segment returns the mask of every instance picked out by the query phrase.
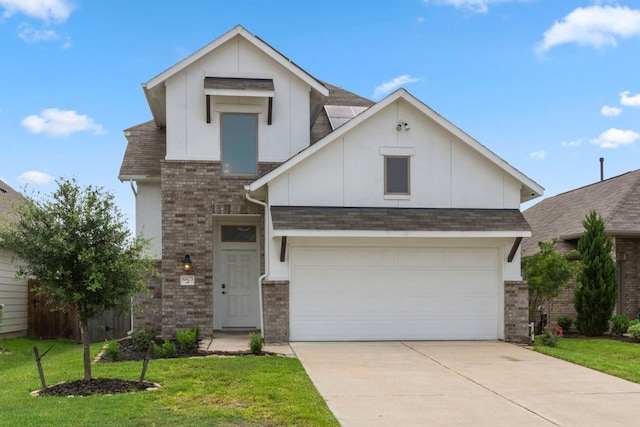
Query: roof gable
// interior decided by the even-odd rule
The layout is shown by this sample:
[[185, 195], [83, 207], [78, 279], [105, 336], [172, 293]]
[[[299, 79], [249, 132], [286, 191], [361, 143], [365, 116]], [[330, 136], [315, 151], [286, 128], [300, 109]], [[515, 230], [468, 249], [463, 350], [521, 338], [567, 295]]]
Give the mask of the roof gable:
[[268, 44], [256, 36], [247, 31], [244, 27], [238, 25], [231, 30], [216, 39], [186, 58], [154, 77], [147, 82], [142, 84], [144, 92], [157, 126], [166, 126], [165, 84], [166, 81], [235, 37], [241, 37], [250, 43], [297, 77], [323, 96], [329, 96], [329, 91], [323, 84]]
[[250, 191], [256, 191], [271, 181], [340, 138], [346, 133], [373, 117], [388, 106], [400, 100], [407, 102], [447, 131], [455, 136], [470, 148], [475, 151], [522, 184], [521, 197], [521, 203], [542, 195], [544, 189], [477, 141], [403, 89], [399, 89], [364, 111], [329, 134], [308, 148], [299, 153], [268, 174], [257, 180], [246, 188]]
[[15, 203], [17, 203], [24, 200], [21, 194], [16, 191], [7, 184], [4, 181], [0, 180], [0, 222], [4, 221], [4, 219], [8, 217], [10, 219], [15, 217], [14, 210]]
[[532, 238], [523, 241], [523, 254], [532, 255], [538, 251], [538, 241], [549, 241], [555, 238], [573, 240], [581, 236], [584, 230], [582, 222], [587, 214], [594, 208], [606, 223], [606, 231], [613, 235], [635, 235], [640, 234], [640, 169], [545, 199], [528, 209], [524, 213], [525, 217], [532, 227]]

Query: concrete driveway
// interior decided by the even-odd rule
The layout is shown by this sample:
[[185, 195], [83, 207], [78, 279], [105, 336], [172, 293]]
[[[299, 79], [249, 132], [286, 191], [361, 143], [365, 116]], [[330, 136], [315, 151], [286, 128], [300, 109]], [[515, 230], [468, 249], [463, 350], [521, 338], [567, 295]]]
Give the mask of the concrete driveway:
[[472, 426], [476, 427], [613, 426], [639, 425], [640, 385], [540, 354], [515, 345], [499, 342], [373, 342], [317, 343], [295, 342], [291, 346], [319, 391], [343, 427], [368, 426]]

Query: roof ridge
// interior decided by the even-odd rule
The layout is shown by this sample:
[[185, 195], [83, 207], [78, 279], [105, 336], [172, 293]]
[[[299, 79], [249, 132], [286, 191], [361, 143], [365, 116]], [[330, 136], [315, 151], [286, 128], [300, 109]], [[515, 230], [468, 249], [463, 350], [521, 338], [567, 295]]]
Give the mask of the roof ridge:
[[599, 181], [588, 184], [560, 193], [550, 197], [546, 198], [540, 202], [541, 204], [544, 200], [548, 200], [560, 196], [581, 190], [589, 187], [594, 186], [616, 179], [623, 177], [623, 176], [638, 172], [640, 172], [640, 169], [637, 169], [623, 173], [619, 175], [612, 177]]

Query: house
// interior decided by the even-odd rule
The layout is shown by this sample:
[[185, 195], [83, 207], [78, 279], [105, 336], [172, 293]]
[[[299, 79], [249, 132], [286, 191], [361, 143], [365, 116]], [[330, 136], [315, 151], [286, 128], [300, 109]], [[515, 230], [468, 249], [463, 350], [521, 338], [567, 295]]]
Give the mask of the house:
[[520, 273], [520, 241], [531, 234], [519, 205], [544, 193], [540, 186], [402, 88], [377, 103], [316, 79], [262, 40], [238, 26], [142, 85], [153, 119], [124, 131], [128, 143], [119, 175], [120, 180], [130, 182], [136, 197], [136, 229], [153, 242], [151, 251], [163, 275], [147, 284], [152, 294], [141, 301], [149, 308], [135, 317], [134, 328], [154, 326], [166, 337], [183, 328], [197, 326], [207, 335], [216, 330], [261, 330], [267, 340], [519, 339], [527, 334], [527, 286]]
[[[637, 318], [640, 313], [640, 169], [560, 194], [543, 200], [528, 209], [523, 213], [532, 230], [532, 237], [524, 239], [522, 245], [523, 256], [533, 256], [538, 250], [538, 242], [559, 239], [558, 250], [565, 253], [573, 249], [577, 249], [577, 243], [584, 230], [582, 222], [590, 211], [594, 209], [606, 221], [605, 231], [612, 236], [614, 243], [612, 255], [617, 264], [618, 282], [618, 301], [616, 307], [616, 314], [624, 314], [631, 318]], [[569, 286], [563, 293], [546, 307], [550, 322], [555, 323], [558, 317], [566, 316], [575, 319], [576, 315], [573, 303], [573, 287]]]
[[[17, 268], [13, 261], [13, 252], [0, 245], [0, 308], [3, 312], [2, 320], [0, 320], [0, 337], [8, 337], [25, 335], [27, 331], [27, 279], [15, 279]], [[20, 201], [22, 196], [2, 180], [0, 180], [0, 222], [12, 220], [14, 209], [14, 204]]]

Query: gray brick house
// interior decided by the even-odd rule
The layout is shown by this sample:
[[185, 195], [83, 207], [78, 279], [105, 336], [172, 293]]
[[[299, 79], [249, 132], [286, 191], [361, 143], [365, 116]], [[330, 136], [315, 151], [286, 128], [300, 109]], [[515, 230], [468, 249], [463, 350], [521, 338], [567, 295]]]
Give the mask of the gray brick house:
[[134, 328], [154, 325], [165, 337], [180, 329], [197, 325], [206, 336], [217, 330], [261, 330], [267, 340], [516, 339], [527, 334], [527, 288], [520, 275], [520, 241], [531, 234], [519, 205], [543, 194], [543, 188], [401, 88], [377, 103], [313, 77], [255, 35], [238, 26], [142, 85], [153, 119], [124, 131], [128, 143], [118, 178], [131, 183], [136, 195], [136, 231], [154, 240], [151, 253], [156, 259], [163, 276], [148, 284], [152, 296], [145, 301], [152, 309], [136, 314]]
[[[615, 314], [624, 314], [631, 318], [637, 318], [640, 313], [640, 170], [636, 170], [545, 199], [528, 209], [523, 213], [532, 229], [532, 237], [524, 239], [522, 245], [523, 256], [531, 256], [538, 251], [538, 242], [559, 238], [558, 250], [565, 253], [577, 247], [577, 243], [584, 230], [581, 222], [593, 208], [602, 216], [606, 223], [606, 232], [611, 235], [614, 241], [613, 256], [618, 268], [618, 300]], [[567, 316], [575, 319], [576, 313], [573, 304], [573, 286], [569, 286], [563, 293], [546, 307], [550, 322], [556, 323], [558, 317]]]

